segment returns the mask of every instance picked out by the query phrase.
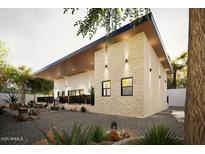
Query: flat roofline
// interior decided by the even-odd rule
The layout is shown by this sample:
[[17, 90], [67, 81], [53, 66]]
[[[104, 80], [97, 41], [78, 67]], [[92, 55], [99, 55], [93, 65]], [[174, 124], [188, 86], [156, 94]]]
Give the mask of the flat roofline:
[[162, 46], [164, 52], [167, 60], [169, 64], [171, 71], [172, 72], [173, 72], [173, 68], [170, 62], [170, 58], [166, 50], [165, 51], [165, 47], [161, 37], [160, 33], [158, 29], [154, 18], [152, 14], [151, 16], [151, 19], [156, 31], [158, 36], [160, 40], [160, 42]]
[[[165, 55], [170, 67], [172, 73], [173, 70], [172, 67], [170, 63], [170, 61], [164, 47], [160, 34], [157, 27], [153, 16], [152, 13], [148, 13], [150, 14], [145, 15], [133, 22], [129, 23], [122, 27], [111, 33], [111, 36], [114, 37], [133, 28], [147, 21], [149, 21], [151, 20], [154, 26], [158, 36], [160, 40], [160, 42], [164, 51]], [[106, 35], [89, 44], [71, 53], [66, 56], [65, 56], [54, 62], [33, 73], [34, 76], [39, 73], [44, 71], [54, 66], [59, 63], [69, 59], [72, 57], [73, 57], [88, 50], [93, 48], [102, 43], [106, 41], [107, 37]]]

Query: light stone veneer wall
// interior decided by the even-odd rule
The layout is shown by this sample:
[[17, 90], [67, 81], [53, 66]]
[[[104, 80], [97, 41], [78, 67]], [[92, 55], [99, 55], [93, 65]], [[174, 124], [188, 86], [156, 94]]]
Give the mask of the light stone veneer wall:
[[[55, 99], [57, 96], [57, 92], [60, 91], [60, 92], [65, 91], [65, 95], [67, 96], [67, 91], [69, 90], [84, 89], [84, 93], [87, 94], [89, 94], [89, 90], [91, 86], [93, 86], [94, 82], [93, 84], [94, 75], [94, 71], [90, 71], [86, 72], [75, 75], [69, 77], [65, 77], [61, 79], [57, 80], [54, 81], [54, 95]], [[67, 88], [66, 86], [67, 84]]]
[[[81, 106], [85, 106], [88, 111], [93, 112], [107, 114], [135, 117], [143, 118], [153, 114], [167, 108], [166, 97], [166, 85], [167, 75], [157, 56], [148, 41], [144, 32], [142, 32], [128, 39], [114, 44], [109, 47], [107, 53], [104, 48], [95, 52], [94, 63], [94, 71], [87, 72], [78, 74], [73, 76], [58, 80], [55, 80], [54, 87], [58, 87], [54, 91], [55, 97], [57, 97], [57, 91], [64, 91], [67, 96], [67, 90], [78, 89], [84, 89], [85, 93], [88, 94], [88, 91], [91, 85], [95, 87], [95, 106], [88, 105], [66, 104], [65, 107], [70, 109], [71, 108], [75, 108], [79, 111]], [[133, 77], [133, 96], [121, 96], [121, 79], [126, 77]], [[111, 80], [111, 97], [102, 97], [102, 81], [106, 80]], [[125, 59], [128, 59], [128, 63], [125, 62]], [[153, 70], [150, 73], [150, 68]], [[159, 75], [162, 77], [159, 80]], [[106, 64], [108, 67], [104, 68]], [[68, 85], [66, 89], [65, 85]]]
[[[161, 111], [167, 108], [168, 106], [167, 102], [166, 101], [167, 79], [167, 73], [166, 73], [164, 68], [160, 62], [160, 61], [147, 39], [146, 35], [145, 34], [144, 43], [144, 111], [143, 116], [146, 117], [153, 114]], [[161, 77], [161, 78], [159, 77], [160, 75]], [[150, 70], [151, 67], [151, 72]]]
[[[144, 87], [144, 33], [139, 33], [128, 39], [114, 44], [109, 47], [107, 53], [106, 53], [104, 48], [96, 52], [95, 53], [95, 73], [94, 77], [95, 85], [95, 108], [96, 112], [101, 113], [117, 115], [129, 116], [134, 117], [143, 117]], [[121, 79], [126, 77], [133, 77], [133, 96], [121, 96]], [[111, 97], [102, 97], [102, 81], [111, 79]], [[125, 62], [126, 57], [128, 59], [128, 63]], [[105, 64], [109, 65], [105, 68]]]

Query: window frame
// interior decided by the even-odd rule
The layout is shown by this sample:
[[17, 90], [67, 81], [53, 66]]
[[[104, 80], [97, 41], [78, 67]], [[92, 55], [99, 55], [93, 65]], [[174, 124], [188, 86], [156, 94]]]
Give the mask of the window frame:
[[[84, 95], [84, 89], [79, 89], [79, 93], [80, 97], [82, 95]], [[83, 91], [83, 92], [82, 93], [82, 91]]]
[[[104, 80], [106, 81], [102, 81], [102, 97], [110, 97], [111, 95], [111, 80]], [[104, 88], [103, 85], [104, 82], [110, 82], [110, 88]], [[110, 89], [110, 95], [107, 95], [107, 90]], [[104, 89], [106, 89], [106, 95], [104, 95]]]
[[[77, 89], [73, 90], [68, 90], [68, 96], [78, 96], [84, 95], [84, 89]], [[79, 94], [80, 95], [77, 95], [77, 91]], [[73, 95], [72, 94], [72, 93], [76, 93]]]
[[[133, 77], [124, 77], [126, 78], [121, 78], [121, 96], [133, 96]], [[132, 86], [126, 86], [123, 87], [123, 80], [125, 79], [132, 79]], [[132, 94], [128, 95], [123, 94], [123, 88], [130, 88], [131, 87], [132, 87]]]
[[57, 96], [59, 99], [60, 95], [60, 91], [57, 91]]
[[[70, 90], [70, 96], [77, 96], [76, 95], [76, 90]], [[74, 95], [73, 94], [74, 92]]]

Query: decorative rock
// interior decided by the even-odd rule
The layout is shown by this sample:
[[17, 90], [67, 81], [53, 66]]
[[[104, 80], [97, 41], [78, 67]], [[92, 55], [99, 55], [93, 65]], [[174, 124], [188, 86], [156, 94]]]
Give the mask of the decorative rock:
[[121, 140], [118, 142], [116, 142], [112, 145], [128, 145], [129, 143], [129, 142], [137, 140], [143, 138], [142, 136], [134, 136], [136, 137], [132, 137]]
[[114, 129], [112, 129], [108, 135], [108, 140], [111, 141], [117, 141], [121, 140], [120, 134]]
[[36, 120], [40, 119], [40, 117], [32, 115], [31, 115], [28, 117], [32, 120]]
[[141, 135], [143, 133], [141, 132], [127, 128], [124, 129], [120, 131], [120, 136], [123, 138], [127, 138]]

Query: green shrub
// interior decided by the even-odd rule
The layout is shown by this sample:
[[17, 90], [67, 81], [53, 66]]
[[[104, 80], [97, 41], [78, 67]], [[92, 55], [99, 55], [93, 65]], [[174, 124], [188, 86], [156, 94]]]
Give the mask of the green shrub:
[[9, 93], [8, 96], [6, 96], [5, 102], [10, 103], [8, 104], [13, 104], [17, 103], [18, 99], [18, 95], [14, 93]]
[[143, 136], [143, 138], [139, 141], [138, 142], [139, 144], [152, 145], [174, 145], [181, 144], [180, 140], [179, 139], [175, 134], [174, 132], [173, 132], [167, 127], [163, 125], [159, 125], [155, 126], [151, 127], [153, 128], [147, 129], [147, 130]]
[[48, 144], [66, 145], [87, 145], [91, 143], [92, 133], [92, 129], [91, 127], [87, 127], [84, 129], [82, 129], [82, 126], [76, 123], [73, 126], [71, 134], [66, 133], [63, 129], [63, 131], [58, 131], [52, 127], [51, 128], [54, 138], [49, 137], [46, 133], [43, 132], [43, 134], [46, 138], [48, 142]]
[[39, 110], [37, 109], [30, 109], [29, 114], [30, 115], [38, 116], [39, 114]]
[[95, 143], [100, 143], [105, 140], [106, 136], [105, 131], [103, 130], [104, 129], [97, 125], [94, 125], [92, 132], [92, 141], [97, 142]]
[[82, 112], [86, 112], [86, 108], [82, 106], [80, 110]]

